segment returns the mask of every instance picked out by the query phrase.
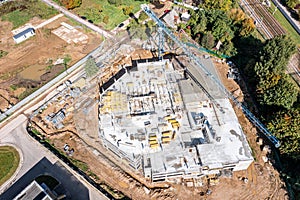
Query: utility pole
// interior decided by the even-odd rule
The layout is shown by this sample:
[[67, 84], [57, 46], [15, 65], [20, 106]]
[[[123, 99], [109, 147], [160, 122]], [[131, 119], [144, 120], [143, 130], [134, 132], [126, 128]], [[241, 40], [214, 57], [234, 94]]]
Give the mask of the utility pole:
[[274, 15], [278, 8], [277, 4], [272, 14], [273, 15]]

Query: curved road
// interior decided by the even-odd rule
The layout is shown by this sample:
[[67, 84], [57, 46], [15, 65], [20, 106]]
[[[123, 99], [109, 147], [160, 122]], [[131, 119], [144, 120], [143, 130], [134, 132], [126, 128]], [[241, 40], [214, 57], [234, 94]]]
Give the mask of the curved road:
[[93, 24], [89, 22], [84, 20], [78, 16], [72, 13], [66, 9], [65, 9], [57, 4], [50, 0], [41, 0], [50, 6], [64, 14], [69, 17], [82, 24], [96, 32], [101, 34], [105, 37], [107, 38], [111, 38], [112, 36], [112, 34], [104, 30]]
[[[27, 118], [25, 115], [21, 114], [4, 127], [0, 129], [0, 138], [1, 144], [8, 144], [16, 147], [20, 152], [22, 159], [19, 168], [10, 179], [0, 186], [0, 200], [13, 199], [11, 198], [4, 198], [2, 195], [14, 184], [23, 184], [25, 180], [20, 178], [25, 175], [26, 182], [28, 181], [28, 177], [26, 174], [38, 163], [44, 158], [50, 161], [51, 164], [60, 166], [73, 175], [74, 176], [66, 176], [66, 174], [60, 172], [58, 176], [63, 176], [63, 179], [68, 180], [64, 183], [64, 187], [69, 191], [72, 191], [70, 188], [71, 183], [82, 183], [88, 190], [88, 195], [90, 200], [108, 200], [109, 198], [107, 197], [87, 181], [79, 174], [71, 168], [66, 164], [58, 159], [55, 155], [31, 137], [27, 132], [26, 128], [27, 122]], [[43, 168], [38, 168], [39, 171], [45, 172], [44, 166]], [[23, 183], [18, 181], [21, 179]], [[73, 190], [73, 194], [77, 193]], [[72, 185], [77, 188], [77, 185]], [[78, 197], [73, 199], [78, 199], [79, 195]], [[71, 181], [68, 182], [69, 178]], [[65, 183], [69, 183], [69, 185]]]

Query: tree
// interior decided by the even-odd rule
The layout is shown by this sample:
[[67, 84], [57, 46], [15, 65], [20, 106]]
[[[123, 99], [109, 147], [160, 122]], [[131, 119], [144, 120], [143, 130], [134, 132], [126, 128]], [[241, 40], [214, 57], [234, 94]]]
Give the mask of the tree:
[[91, 57], [90, 56], [87, 60], [87, 62], [85, 64], [85, 71], [88, 78], [92, 77], [94, 75], [98, 72], [99, 69], [96, 64], [94, 59]]
[[267, 76], [274, 74], [280, 74], [285, 73], [285, 69], [291, 56], [296, 50], [296, 46], [293, 41], [289, 38], [285, 36], [279, 36], [267, 41], [265, 45], [260, 53], [260, 57], [259, 60], [255, 66], [255, 71], [258, 77], [260, 77], [264, 78]]
[[147, 33], [151, 32], [151, 23], [144, 24], [140, 24], [135, 20], [131, 20], [128, 26], [129, 29], [130, 27], [130, 31], [132, 35], [134, 38], [138, 38], [142, 40], [143, 40], [147, 39], [148, 35], [147, 37]]
[[141, 21], [141, 22], [146, 20], [147, 18], [148, 20], [148, 16], [145, 12], [141, 12], [138, 19]]
[[243, 37], [250, 35], [255, 29], [255, 27], [254, 20], [251, 18], [247, 18], [243, 20], [242, 23], [242, 24], [239, 35]]
[[229, 14], [230, 20], [231, 18], [234, 25], [237, 24], [238, 24], [245, 19], [245, 13], [240, 9], [231, 9]]
[[233, 33], [230, 27], [226, 22], [219, 18], [214, 22], [212, 29], [212, 33], [217, 40], [221, 40], [221, 42], [224, 42], [225, 40], [230, 41], [233, 37]]
[[123, 9], [123, 14], [126, 15], [130, 15], [128, 14], [132, 13], [133, 9], [133, 6], [125, 6]]
[[265, 45], [259, 55], [260, 56], [258, 60], [255, 65], [254, 70], [258, 81], [256, 86], [257, 90], [257, 94], [258, 100], [261, 105], [272, 105], [281, 106], [285, 108], [291, 108], [293, 104], [296, 100], [299, 92], [297, 88], [290, 79], [285, 73], [285, 69], [287, 65], [288, 61], [290, 57], [295, 51], [295, 44], [287, 37], [283, 36], [279, 36], [267, 41]]
[[203, 5], [201, 5], [205, 8], [210, 9], [218, 9], [222, 10], [227, 11], [231, 8], [232, 8], [232, 1], [230, 0], [204, 0]]
[[189, 19], [188, 26], [189, 24], [192, 28], [193, 35], [197, 35], [199, 33], [203, 33], [206, 29], [208, 22], [208, 20], [205, 14], [207, 12], [203, 11], [192, 11], [190, 21]]
[[72, 59], [70, 55], [68, 54], [63, 58], [63, 63], [65, 68], [65, 70]]
[[222, 44], [220, 51], [224, 54], [228, 56], [232, 56], [236, 55], [237, 51], [236, 48], [235, 48], [233, 43], [229, 41], [230, 42], [226, 41]]
[[205, 47], [206, 48], [210, 49], [214, 47], [215, 43], [215, 39], [211, 32], [206, 32], [208, 33], [204, 35], [201, 40], [201, 45]]
[[291, 79], [291, 78], [286, 75], [281, 76], [283, 77], [278, 77], [278, 80], [274, 81], [278, 83], [269, 84], [269, 86], [266, 86], [266, 82], [258, 84], [257, 88], [270, 87], [261, 91], [258, 95], [258, 100], [261, 104], [266, 105], [272, 105], [281, 106], [287, 109], [290, 109], [297, 100], [298, 94], [299, 94], [299, 90], [295, 84]]
[[199, 17], [199, 20], [195, 23], [196, 24], [192, 26], [192, 29], [193, 35], [197, 35], [196, 34], [205, 32], [206, 30], [207, 25], [208, 21], [204, 14], [203, 15], [200, 19]]
[[109, 16], [107, 15], [105, 15], [103, 19], [103, 23], [107, 24], [109, 21]]
[[300, 113], [299, 109], [291, 109], [287, 111], [286, 110], [282, 111], [279, 112], [275, 114], [273, 119], [268, 123], [268, 128], [279, 140], [281, 142], [280, 151], [283, 155], [287, 156], [296, 160], [300, 160], [300, 125], [299, 127], [300, 121]]
[[296, 5], [300, 3], [299, 0], [286, 0], [286, 4], [288, 7], [293, 9], [293, 7], [294, 9]]
[[68, 9], [72, 9], [78, 7], [82, 4], [82, 0], [61, 0], [61, 3]]
[[100, 13], [104, 12], [103, 11], [102, 5], [94, 5], [96, 6], [92, 6], [95, 7], [99, 12]]

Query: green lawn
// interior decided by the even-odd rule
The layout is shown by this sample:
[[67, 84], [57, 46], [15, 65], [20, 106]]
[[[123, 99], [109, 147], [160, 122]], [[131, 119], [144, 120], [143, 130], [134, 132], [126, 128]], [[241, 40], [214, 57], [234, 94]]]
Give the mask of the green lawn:
[[23, 25], [29, 21], [29, 20], [33, 17], [29, 15], [25, 12], [18, 10], [16, 10], [7, 14], [2, 17], [2, 20], [7, 21], [9, 21], [13, 23], [13, 28], [16, 28]]
[[58, 14], [58, 12], [44, 3], [39, 0], [23, 0], [19, 1], [11, 1], [1, 5], [0, 10], [0, 17], [5, 21], [9, 21], [13, 23], [13, 28], [16, 28], [23, 25], [28, 22], [31, 18], [36, 17], [34, 16], [39, 17], [43, 19], [47, 19], [57, 14]]
[[[106, 30], [110, 30], [114, 28], [123, 21], [127, 19], [129, 17], [128, 15], [124, 15], [123, 10], [124, 7], [128, 6], [132, 6], [132, 12], [134, 13], [140, 10], [140, 5], [146, 1], [127, 0], [123, 0], [123, 1], [122, 5], [118, 6], [112, 5], [114, 4], [109, 4], [107, 0], [85, 0], [79, 8], [75, 8], [74, 10], [78, 15], [86, 17], [88, 20], [92, 20], [94, 24], [101, 26]], [[108, 22], [104, 24], [104, 17], [108, 18]], [[102, 12], [98, 12], [101, 8]]]
[[[290, 36], [295, 42], [299, 47], [300, 44], [300, 37], [298, 33], [296, 31], [284, 16], [279, 10], [278, 8], [276, 12], [275, 10], [274, 16], [276, 19], [288, 33]], [[274, 12], [275, 8], [275, 5], [271, 2], [272, 4], [271, 9], [271, 13]]]
[[20, 161], [20, 157], [16, 149], [10, 146], [0, 146], [0, 185], [1, 185], [6, 181], [13, 175], [16, 170], [18, 166]]

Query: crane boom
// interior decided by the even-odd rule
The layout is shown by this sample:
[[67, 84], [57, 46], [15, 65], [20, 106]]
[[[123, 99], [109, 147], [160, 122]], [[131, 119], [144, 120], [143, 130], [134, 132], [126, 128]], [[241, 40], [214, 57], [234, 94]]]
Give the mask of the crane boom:
[[[278, 139], [268, 131], [268, 130], [244, 105], [235, 98], [213, 74], [205, 67], [204, 66], [197, 56], [194, 55], [187, 47], [184, 43], [177, 38], [173, 32], [166, 27], [166, 26], [146, 4], [142, 4], [141, 7], [144, 12], [156, 23], [158, 27], [174, 41], [178, 46], [182, 48], [184, 52], [206, 75], [207, 76], [214, 82], [215, 82], [219, 89], [240, 108], [241, 108], [244, 113], [251, 122], [270, 140], [274, 145], [277, 148], [281, 145]], [[192, 74], [187, 68], [186, 70], [189, 75], [192, 76]]]

